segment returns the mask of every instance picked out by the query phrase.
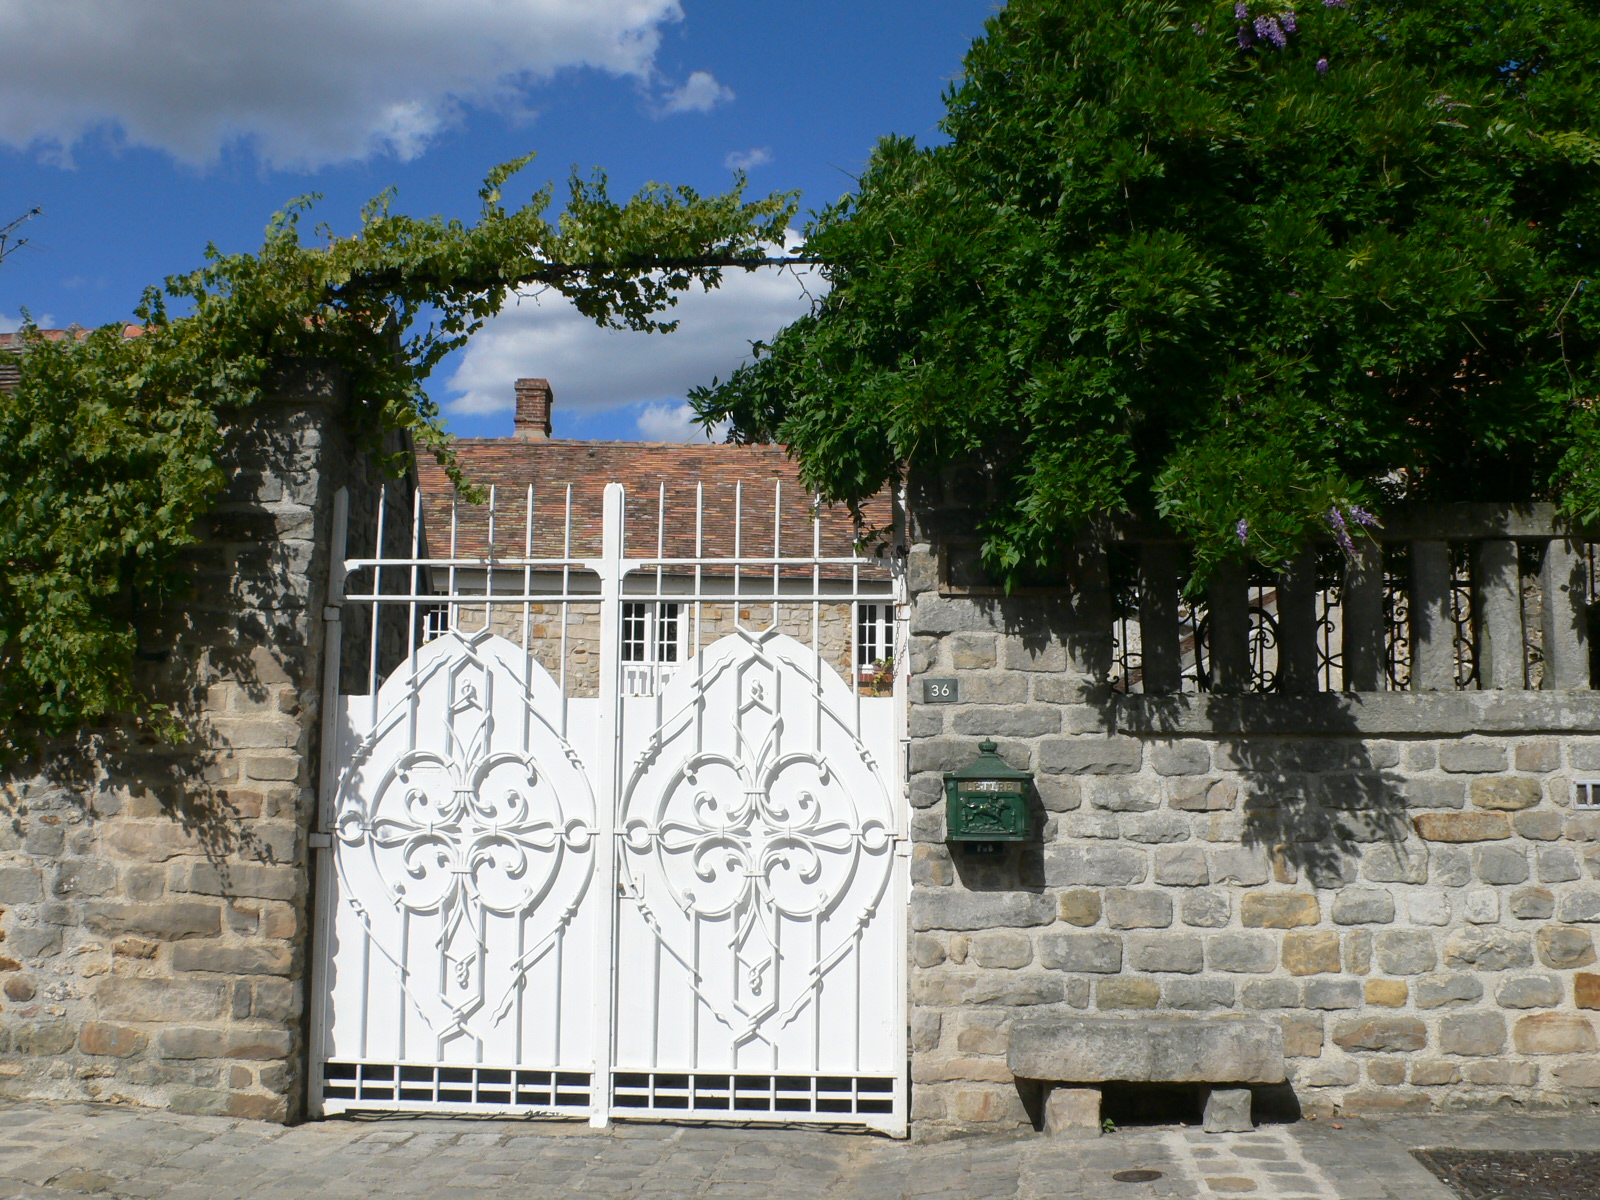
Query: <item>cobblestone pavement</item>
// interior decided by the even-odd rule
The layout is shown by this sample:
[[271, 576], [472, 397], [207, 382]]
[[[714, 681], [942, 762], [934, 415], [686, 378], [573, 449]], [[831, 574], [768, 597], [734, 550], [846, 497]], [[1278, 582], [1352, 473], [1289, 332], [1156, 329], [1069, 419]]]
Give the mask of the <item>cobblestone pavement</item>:
[[[197, 1117], [123, 1107], [0, 1104], [0, 1200], [58, 1200], [85, 1195], [203, 1200], [316, 1197], [320, 1200], [463, 1200], [467, 1198], [738, 1197], [851, 1200], [915, 1197], [925, 1200], [1146, 1200], [1153, 1197], [1211, 1200], [1456, 1200], [1408, 1152], [1422, 1146], [1480, 1149], [1600, 1149], [1600, 1118], [1590, 1116], [1399, 1118], [1264, 1126], [1250, 1134], [1209, 1135], [1191, 1128], [1135, 1128], [1085, 1143], [1028, 1135], [961, 1138], [916, 1145], [872, 1136], [805, 1130], [623, 1124], [605, 1132], [570, 1123], [434, 1119], [334, 1120], [290, 1128], [233, 1119]], [[1140, 1168], [1162, 1172], [1153, 1182], [1116, 1183], [1113, 1173]]]

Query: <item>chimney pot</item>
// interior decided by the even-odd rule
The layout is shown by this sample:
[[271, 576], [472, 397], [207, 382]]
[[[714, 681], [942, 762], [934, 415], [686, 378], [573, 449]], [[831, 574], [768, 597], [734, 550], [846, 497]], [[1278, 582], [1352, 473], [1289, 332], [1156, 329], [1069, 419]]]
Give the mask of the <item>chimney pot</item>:
[[548, 380], [541, 378], [520, 378], [515, 381], [516, 402], [513, 437], [524, 440], [547, 440], [552, 434], [551, 415], [553, 404], [553, 394]]

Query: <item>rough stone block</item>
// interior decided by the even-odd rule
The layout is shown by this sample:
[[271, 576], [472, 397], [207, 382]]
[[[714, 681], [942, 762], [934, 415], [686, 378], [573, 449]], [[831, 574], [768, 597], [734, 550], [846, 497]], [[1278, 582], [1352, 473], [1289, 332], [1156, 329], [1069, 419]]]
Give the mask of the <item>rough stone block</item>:
[[984, 670], [996, 666], [996, 638], [994, 634], [984, 633], [957, 633], [948, 638], [947, 643], [950, 647], [953, 668], [957, 670]]
[[1431, 842], [1462, 843], [1505, 839], [1511, 836], [1510, 823], [1501, 812], [1437, 812], [1417, 814], [1413, 819], [1413, 824], [1422, 838]]
[[1407, 809], [1460, 809], [1464, 807], [1466, 792], [1465, 784], [1462, 780], [1449, 778], [1411, 778], [1403, 781], [1400, 791]]
[[1343, 925], [1392, 923], [1395, 916], [1395, 905], [1393, 895], [1387, 889], [1369, 888], [1343, 888], [1336, 893], [1332, 915], [1334, 922]]
[[1439, 1049], [1446, 1053], [1473, 1056], [1486, 1056], [1500, 1053], [1505, 1044], [1505, 1021], [1498, 1012], [1463, 1012], [1449, 1014], [1440, 1020]]
[[1422, 1049], [1426, 1045], [1427, 1033], [1424, 1023], [1413, 1017], [1370, 1017], [1343, 1021], [1335, 1027], [1333, 1041], [1346, 1050], [1382, 1052], [1409, 1052]]
[[1406, 898], [1406, 914], [1410, 924], [1440, 926], [1449, 924], [1451, 920], [1451, 899], [1449, 893], [1443, 891], [1419, 890], [1410, 893]]
[[1105, 812], [1128, 813], [1142, 813], [1157, 809], [1161, 803], [1159, 785], [1145, 777], [1086, 778], [1082, 783], [1091, 807]]
[[1244, 1007], [1257, 1010], [1301, 1007], [1301, 986], [1291, 979], [1269, 979], [1250, 982], [1244, 987], [1241, 998]]
[[1542, 788], [1538, 780], [1524, 777], [1500, 776], [1473, 779], [1470, 784], [1469, 793], [1472, 804], [1479, 809], [1504, 812], [1515, 812], [1536, 806], [1542, 799]]
[[1461, 911], [1465, 919], [1470, 923], [1484, 925], [1498, 922], [1500, 917], [1499, 893], [1489, 888], [1478, 888], [1467, 891], [1461, 899]]
[[1173, 923], [1173, 902], [1170, 894], [1152, 889], [1113, 888], [1106, 891], [1103, 898], [1106, 920], [1111, 927], [1118, 929], [1167, 928]]
[[1230, 907], [1227, 895], [1219, 891], [1203, 890], [1188, 892], [1181, 897], [1181, 911], [1183, 923], [1192, 927], [1219, 928], [1228, 924], [1230, 917]]
[[1212, 1088], [1208, 1090], [1203, 1112], [1203, 1127], [1207, 1133], [1250, 1132], [1254, 1127], [1251, 1117], [1252, 1093], [1249, 1088], [1237, 1089]]
[[62, 946], [62, 934], [60, 928], [53, 926], [19, 926], [11, 929], [5, 944], [10, 955], [24, 960], [51, 957], [60, 953]]
[[1596, 959], [1592, 935], [1588, 930], [1552, 925], [1540, 928], [1537, 932], [1535, 939], [1539, 959], [1545, 966], [1557, 969], [1566, 969], [1592, 964]]
[[1597, 1048], [1595, 1032], [1589, 1018], [1564, 1013], [1542, 1013], [1519, 1018], [1514, 1026], [1513, 1035], [1515, 1047], [1520, 1053], [1533, 1055], [1586, 1054], [1594, 1052]]
[[1576, 1007], [1588, 1010], [1600, 1009], [1600, 974], [1585, 972], [1577, 972], [1574, 977], [1574, 994]]
[[1039, 743], [1039, 769], [1045, 773], [1101, 775], [1137, 773], [1143, 761], [1143, 745], [1137, 739], [1120, 737], [1098, 738], [1097, 737], [1047, 738]]
[[1134, 970], [1153, 972], [1196, 974], [1203, 970], [1203, 947], [1199, 935], [1173, 933], [1132, 935], [1128, 938], [1126, 947], [1128, 964]]
[[1236, 782], [1226, 779], [1218, 780], [1187, 777], [1169, 780], [1167, 785], [1170, 805], [1173, 809], [1198, 812], [1231, 810], [1237, 805], [1238, 787]]
[[143, 1032], [129, 1027], [104, 1022], [88, 1021], [81, 1027], [78, 1040], [79, 1049], [87, 1055], [123, 1058], [128, 1058], [138, 1054], [147, 1046], [148, 1038]]
[[1492, 744], [1466, 741], [1443, 742], [1438, 749], [1439, 765], [1444, 771], [1458, 773], [1483, 773], [1503, 771], [1508, 767], [1505, 751], [1502, 747]]
[[42, 873], [37, 868], [14, 866], [2, 866], [0, 870], [0, 904], [17, 904], [36, 903], [43, 900], [44, 893]]
[[1063, 1016], [1029, 1019], [1014, 1027], [1007, 1055], [1008, 1066], [1017, 1077], [1079, 1083], [1108, 1081], [1202, 1083], [1281, 1083], [1287, 1080], [1282, 1034], [1276, 1023], [1246, 1018], [1202, 1019], [1160, 1016], [1129, 1018]]
[[1284, 936], [1282, 950], [1283, 966], [1293, 975], [1305, 975], [1340, 972], [1341, 966], [1341, 945], [1339, 933], [1329, 930], [1315, 930], [1289, 933]]
[[1496, 971], [1531, 966], [1533, 962], [1533, 948], [1531, 938], [1523, 932], [1493, 928], [1456, 929], [1445, 941], [1443, 948], [1446, 965], [1458, 967], [1474, 967], [1479, 970]]
[[172, 964], [175, 971], [209, 972], [236, 975], [289, 975], [295, 965], [292, 947], [287, 943], [256, 943], [227, 947], [210, 942], [190, 940], [177, 943], [172, 950]]
[[1466, 1063], [1463, 1074], [1468, 1083], [1484, 1086], [1531, 1086], [1537, 1082], [1539, 1068], [1532, 1063], [1498, 1060], [1491, 1060]]
[[1059, 733], [1061, 729], [1061, 711], [1056, 707], [1015, 705], [1011, 706], [981, 707], [965, 708], [955, 713], [950, 721], [954, 734], [984, 737], [1013, 737], [1024, 738]]
[[1283, 893], [1251, 892], [1244, 895], [1240, 902], [1241, 924], [1246, 927], [1288, 929], [1306, 925], [1316, 925], [1320, 920], [1320, 906], [1315, 896], [1303, 893]]
[[1307, 982], [1304, 1003], [1307, 1008], [1323, 1011], [1355, 1009], [1361, 1007], [1363, 996], [1363, 986], [1360, 980], [1350, 979], [1315, 979]]
[[1213, 935], [1208, 940], [1208, 956], [1211, 969], [1235, 973], [1271, 973], [1278, 965], [1278, 949], [1275, 938], [1265, 934], [1236, 932]]
[[1542, 883], [1551, 883], [1573, 881], [1583, 877], [1577, 852], [1568, 847], [1556, 847], [1546, 846], [1538, 848], [1537, 855], [1539, 878]]
[[1196, 776], [1206, 774], [1211, 768], [1211, 755], [1206, 743], [1199, 741], [1182, 741], [1169, 743], [1153, 742], [1148, 751], [1150, 764], [1157, 774], [1165, 776]]
[[58, 1020], [26, 1021], [12, 1028], [13, 1043], [17, 1052], [26, 1055], [45, 1057], [55, 1057], [65, 1054], [72, 1049], [77, 1039], [77, 1032], [69, 1022]]
[[1363, 856], [1360, 874], [1370, 882], [1420, 884], [1427, 882], [1429, 853], [1425, 846], [1408, 846], [1385, 843], [1371, 846]]
[[969, 957], [980, 967], [991, 969], [1016, 969], [1026, 966], [1032, 961], [1033, 953], [1031, 940], [1025, 934], [1007, 931], [996, 931], [976, 934], [970, 940]]
[[914, 929], [977, 930], [1040, 926], [1051, 923], [1055, 916], [1055, 905], [1050, 897], [1028, 892], [970, 892], [954, 888], [918, 890], [912, 897], [912, 924]]
[[1166, 1007], [1180, 1011], [1208, 1011], [1231, 1008], [1235, 1002], [1235, 988], [1233, 982], [1227, 979], [1179, 977], [1163, 981], [1163, 999]]
[[1508, 906], [1512, 916], [1521, 920], [1545, 920], [1553, 916], [1554, 908], [1554, 895], [1549, 889], [1541, 887], [1530, 887], [1519, 890], [1511, 895]]
[[1215, 849], [1210, 852], [1210, 877], [1213, 884], [1230, 883], [1245, 886], [1261, 886], [1270, 878], [1270, 860], [1265, 850], [1258, 847], [1241, 847]]
[[1429, 870], [1431, 883], [1440, 887], [1464, 887], [1472, 880], [1471, 861], [1467, 851], [1454, 846], [1434, 845], [1429, 852]]
[[233, 862], [220, 865], [206, 862], [192, 864], [181, 889], [194, 893], [235, 898], [286, 900], [297, 899], [305, 883], [304, 873], [292, 867]]
[[1154, 879], [1157, 884], [1165, 886], [1195, 887], [1209, 885], [1210, 879], [1206, 853], [1202, 847], [1190, 845], [1165, 845], [1154, 851]]
[[1515, 770], [1533, 773], [1547, 773], [1560, 769], [1560, 748], [1558, 743], [1552, 740], [1541, 740], [1521, 743], [1515, 747], [1514, 758]]
[[1529, 866], [1525, 852], [1519, 846], [1485, 845], [1474, 849], [1473, 854], [1478, 878], [1485, 883], [1502, 885], [1524, 883], [1529, 877]]
[[1370, 979], [1365, 983], [1365, 1002], [1369, 1005], [1380, 1007], [1398, 1008], [1406, 1006], [1409, 996], [1409, 986], [1404, 980]]
[[1557, 907], [1558, 919], [1570, 923], [1589, 923], [1600, 922], [1600, 889], [1585, 888], [1568, 890], [1560, 896]]
[[1082, 797], [1080, 785], [1076, 779], [1064, 776], [1037, 775], [1034, 782], [1036, 791], [1043, 807], [1049, 812], [1067, 812], [1076, 810], [1082, 805]]
[[1531, 809], [1513, 814], [1512, 820], [1514, 829], [1517, 835], [1535, 841], [1554, 841], [1563, 837], [1566, 821], [1561, 813], [1542, 809], [1536, 810]]
[[1069, 889], [1058, 894], [1058, 907], [1059, 919], [1074, 926], [1085, 927], [1093, 926], [1100, 920], [1102, 912], [1102, 903], [1099, 893], [1086, 889]]
[[1147, 853], [1143, 850], [1114, 846], [1063, 845], [1046, 849], [1044, 874], [1046, 885], [1055, 887], [1076, 885], [1105, 886], [1127, 885], [1143, 882], [1148, 872]]
[[1095, 1005], [1102, 1010], [1153, 1010], [1159, 1006], [1161, 994], [1160, 986], [1155, 980], [1128, 976], [1117, 976], [1099, 980], [1095, 986]]
[[1459, 1082], [1461, 1078], [1461, 1070], [1457, 1064], [1444, 1060], [1420, 1060], [1411, 1062], [1409, 1074], [1410, 1082], [1415, 1086], [1443, 1086]]
[[1557, 1007], [1563, 999], [1564, 990], [1560, 979], [1552, 976], [1533, 975], [1507, 978], [1502, 980], [1496, 990], [1496, 1002], [1503, 1007], [1520, 1009]]
[[1049, 969], [1077, 972], [1112, 973], [1120, 971], [1122, 966], [1122, 939], [1117, 935], [1105, 933], [1073, 934], [1046, 933], [1039, 937], [1038, 954], [1040, 964]]
[[215, 937], [221, 932], [221, 908], [214, 903], [176, 901], [154, 904], [121, 904], [105, 902], [86, 904], [83, 910], [83, 924], [93, 932], [106, 936], [129, 934], [164, 940], [175, 940], [198, 937]]
[[1397, 929], [1380, 932], [1375, 939], [1376, 956], [1380, 969], [1388, 975], [1417, 975], [1433, 970], [1437, 961], [1432, 935], [1420, 930]]
[[1072, 1138], [1098, 1138], [1102, 1133], [1101, 1115], [1101, 1093], [1099, 1088], [1089, 1087], [1075, 1088], [1055, 1087], [1047, 1095], [1043, 1110], [1043, 1131], [1053, 1136]]

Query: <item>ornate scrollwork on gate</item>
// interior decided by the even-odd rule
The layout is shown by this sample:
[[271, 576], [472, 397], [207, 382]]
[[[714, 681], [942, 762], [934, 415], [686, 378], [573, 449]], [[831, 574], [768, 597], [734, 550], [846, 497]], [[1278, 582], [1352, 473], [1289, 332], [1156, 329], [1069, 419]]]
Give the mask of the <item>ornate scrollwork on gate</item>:
[[[827, 973], [857, 947], [861, 931], [875, 915], [890, 880], [894, 838], [892, 808], [872, 757], [853, 728], [846, 685], [814, 653], [772, 630], [758, 635], [743, 630], [716, 643], [672, 682], [663, 701], [668, 715], [651, 738], [626, 784], [621, 822], [623, 890], [669, 954], [682, 965], [693, 988], [738, 1045], [768, 1037], [770, 1024], [785, 1025], [812, 1003]], [[814, 937], [784, 941], [783, 925], [814, 927]]]
[[[469, 636], [453, 632], [423, 647], [385, 683], [379, 697], [380, 720], [359, 745], [343, 778], [335, 826], [343, 894], [360, 913], [372, 942], [398, 969], [402, 987], [442, 1047], [461, 1033], [483, 1039], [507, 1015], [526, 972], [571, 919], [592, 871], [594, 838], [593, 803], [575, 751], [544, 719], [532, 692], [555, 682], [524, 674], [543, 670], [510, 643], [484, 632]], [[538, 911], [542, 926], [532, 943], [509, 961], [491, 948], [491, 924], [497, 920], [527, 922]], [[424, 925], [435, 958], [418, 961], [417, 923]], [[571, 856], [581, 857], [581, 870], [571, 870]], [[380, 896], [390, 908], [374, 910]]]

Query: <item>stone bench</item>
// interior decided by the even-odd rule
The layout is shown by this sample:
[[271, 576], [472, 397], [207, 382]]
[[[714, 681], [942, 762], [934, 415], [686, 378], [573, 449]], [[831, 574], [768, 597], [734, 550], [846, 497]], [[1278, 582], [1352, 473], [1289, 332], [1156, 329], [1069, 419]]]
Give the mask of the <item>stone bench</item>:
[[1252, 1129], [1250, 1084], [1283, 1084], [1287, 1079], [1281, 1030], [1276, 1024], [1249, 1018], [1226, 1018], [1062, 1016], [1025, 1020], [1011, 1030], [1007, 1066], [1016, 1078], [1037, 1081], [1049, 1087], [1044, 1106], [1044, 1123], [1047, 1133], [1094, 1137], [1100, 1132], [1101, 1085], [1109, 1083], [1179, 1083], [1206, 1086], [1205, 1129], [1211, 1133]]

